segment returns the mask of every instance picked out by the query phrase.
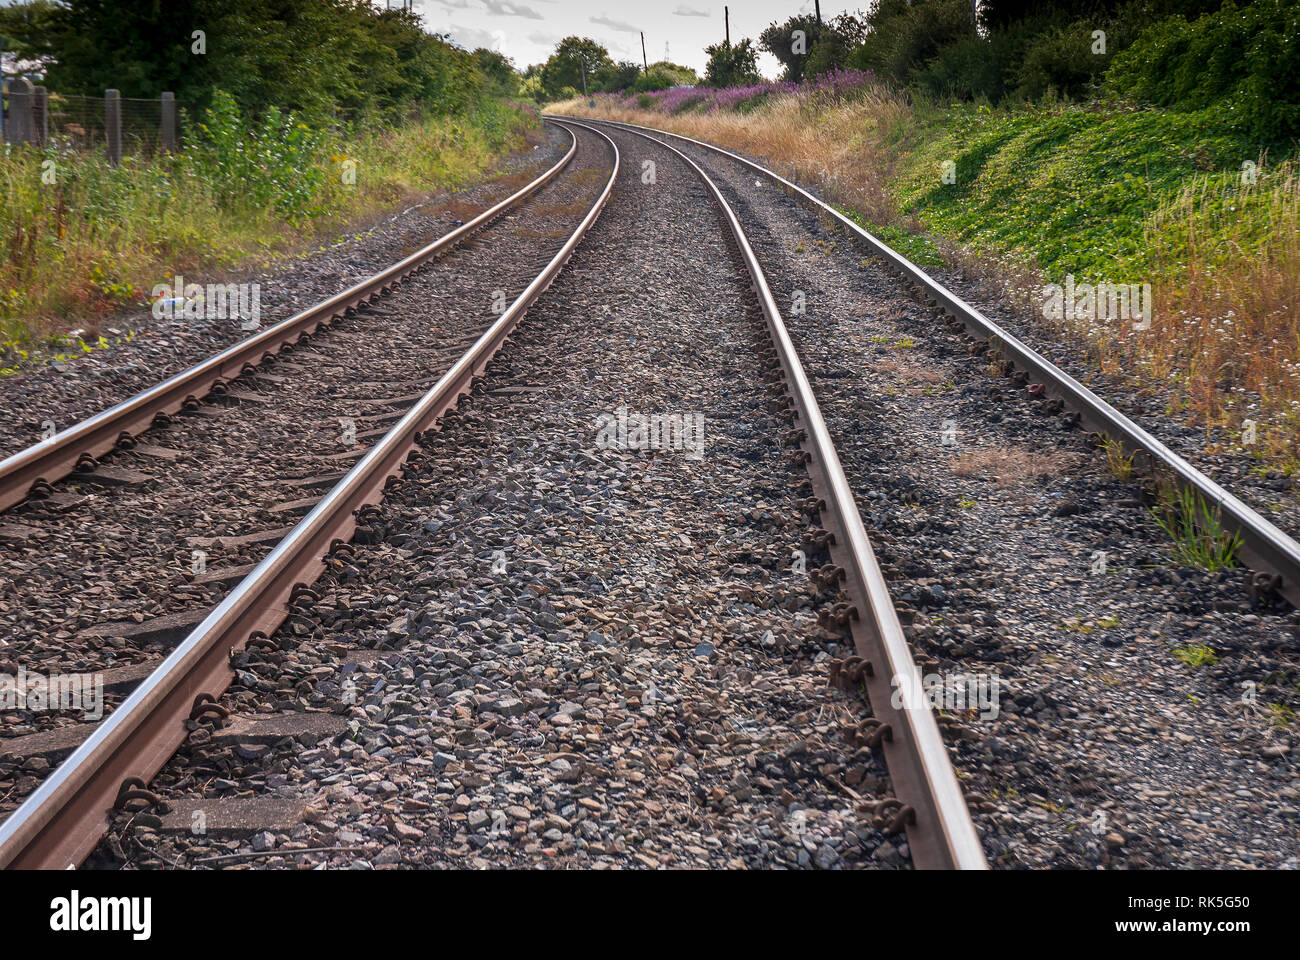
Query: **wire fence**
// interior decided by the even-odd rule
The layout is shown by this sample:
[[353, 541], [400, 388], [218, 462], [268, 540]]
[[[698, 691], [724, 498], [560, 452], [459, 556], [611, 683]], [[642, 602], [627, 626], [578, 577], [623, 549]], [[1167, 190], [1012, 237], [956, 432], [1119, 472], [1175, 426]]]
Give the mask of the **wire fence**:
[[9, 143], [31, 143], [38, 146], [83, 152], [106, 151], [112, 160], [127, 155], [150, 157], [164, 150], [177, 150], [182, 142], [182, 124], [192, 104], [176, 100], [167, 93], [159, 98], [122, 98], [113, 90], [100, 97], [49, 92], [21, 78], [6, 80], [3, 101], [4, 142]]

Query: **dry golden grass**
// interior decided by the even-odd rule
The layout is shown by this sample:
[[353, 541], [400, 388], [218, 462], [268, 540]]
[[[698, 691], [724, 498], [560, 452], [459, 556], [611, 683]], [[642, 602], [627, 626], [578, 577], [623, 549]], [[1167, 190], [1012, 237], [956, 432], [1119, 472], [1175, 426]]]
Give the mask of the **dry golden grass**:
[[1041, 453], [1016, 447], [1000, 446], [969, 451], [958, 456], [951, 461], [951, 470], [958, 476], [991, 479], [1001, 488], [1013, 487], [1044, 477], [1056, 476], [1072, 465], [1072, 458], [1056, 452]]
[[782, 173], [799, 182], [817, 184], [828, 200], [854, 209], [880, 223], [893, 223], [899, 216], [887, 186], [892, 163], [882, 144], [883, 132], [906, 117], [908, 108], [904, 100], [883, 91], [874, 91], [850, 103], [805, 102], [791, 98], [776, 99], [761, 110], [747, 114], [716, 112], [708, 114], [688, 113], [677, 115], [621, 108], [601, 99], [594, 110], [580, 99], [550, 106], [553, 113], [581, 115], [653, 126], [717, 144], [751, 156], [765, 158]]
[[875, 363], [872, 369], [873, 373], [883, 374], [888, 377], [903, 381], [903, 385], [911, 392], [921, 392], [928, 388], [939, 386], [945, 382], [945, 376], [938, 370], [902, 359], [891, 357], [885, 357]]

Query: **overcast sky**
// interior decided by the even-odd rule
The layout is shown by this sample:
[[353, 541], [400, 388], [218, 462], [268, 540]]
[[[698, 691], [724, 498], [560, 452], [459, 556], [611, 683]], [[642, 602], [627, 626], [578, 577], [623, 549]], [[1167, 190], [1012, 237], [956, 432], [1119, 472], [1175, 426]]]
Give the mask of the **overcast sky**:
[[[645, 31], [646, 53], [650, 62], [666, 59], [703, 71], [706, 61], [704, 46], [724, 39], [723, 4], [700, 0], [655, 0], [634, 4], [604, 0], [416, 0], [415, 7], [430, 32], [446, 33], [465, 48], [488, 47], [511, 57], [518, 69], [546, 60], [562, 37], [575, 35], [591, 37], [606, 47], [613, 59], [641, 62], [640, 31]], [[771, 21], [781, 22], [800, 11], [812, 11], [813, 0], [750, 0], [729, 4], [732, 41], [747, 37], [755, 39]], [[852, 5], [821, 2], [823, 20], [849, 9], [866, 8], [867, 1]], [[772, 56], [762, 52], [759, 62], [760, 72], [774, 79], [780, 66]]]

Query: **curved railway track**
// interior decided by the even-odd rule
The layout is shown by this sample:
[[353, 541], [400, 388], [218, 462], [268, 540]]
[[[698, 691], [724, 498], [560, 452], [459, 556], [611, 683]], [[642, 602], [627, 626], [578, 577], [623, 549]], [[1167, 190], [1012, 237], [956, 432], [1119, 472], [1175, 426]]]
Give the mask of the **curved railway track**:
[[896, 272], [917, 295], [925, 298], [986, 345], [993, 356], [1006, 362], [1005, 375], [1020, 370], [1041, 388], [1041, 394], [1078, 414], [1085, 426], [1121, 444], [1125, 452], [1152, 473], [1172, 480], [1179, 488], [1193, 491], [1221, 513], [1225, 528], [1241, 537], [1241, 557], [1264, 576], [1264, 587], [1285, 597], [1294, 606], [1300, 606], [1300, 543], [1278, 527], [1056, 365], [943, 286], [920, 268], [831, 206], [798, 185], [750, 159], [708, 143], [666, 131], [622, 122], [601, 120], [594, 122], [673, 139], [731, 160], [789, 191], [810, 207], [830, 218]]
[[[583, 223], [539, 277], [476, 344], [326, 496], [0, 828], [0, 861], [11, 866], [58, 866], [81, 861], [99, 838], [113, 805], [147, 796], [144, 786], [185, 737], [182, 722], [220, 711], [215, 699], [231, 680], [230, 659], [249, 642], [263, 642], [326, 566], [353, 549], [346, 544], [390, 478], [395, 478], [418, 438], [469, 387], [527, 308], [548, 285], [607, 200], [617, 175], [617, 158], [611, 177]], [[855, 734], [860, 742], [882, 750], [898, 795], [880, 814], [891, 831], [906, 830], [914, 862], [921, 867], [984, 867], [984, 859], [928, 705], [922, 699], [890, 709], [891, 679], [909, 691], [920, 687], [902, 632], [817, 405], [756, 259], [736, 218], [714, 184], [696, 164], [679, 154], [706, 186], [726, 222], [755, 289], [773, 347], [772, 358], [787, 386], [792, 437], [809, 469], [823, 533], [817, 547], [829, 550], [828, 584], [844, 579], [844, 597], [831, 616], [851, 633], [858, 655], [841, 665], [850, 685], [871, 687], [880, 706]]]
[[[391, 478], [396, 476], [418, 437], [463, 395], [561, 267], [607, 201], [618, 168], [617, 151], [609, 139], [597, 134], [613, 154], [613, 171], [593, 205], [544, 269], [474, 343], [238, 585], [0, 827], [0, 862], [7, 866], [59, 866], [80, 862], [98, 841], [122, 784], [133, 779], [146, 783], [185, 737], [184, 722], [230, 683], [229, 656], [253, 636], [270, 632], [284, 617], [295, 588], [312, 582], [339, 548], [343, 548]], [[262, 348], [298, 341], [303, 333], [394, 288], [416, 270], [541, 187], [572, 160], [579, 146], [577, 137], [561, 163], [515, 195], [394, 267], [133, 399], [61, 434], [60, 453], [39, 448], [15, 455], [6, 474], [10, 485], [26, 483], [33, 468], [53, 477], [72, 451], [94, 444], [170, 404], [181, 405], [201, 383], [210, 386]]]
[[[198, 723], [229, 713], [218, 701], [235, 676], [231, 663], [253, 647], [279, 648], [272, 639], [282, 624], [304, 616], [320, 597], [311, 586], [323, 572], [345, 568], [363, 545], [383, 537], [376, 504], [422, 462], [421, 443], [479, 378], [528, 310], [554, 280], [608, 202], [621, 169], [618, 146], [595, 126], [567, 119], [547, 118], [603, 140], [613, 159], [611, 173], [575, 230], [517, 298], [278, 543], [0, 827], [0, 866], [61, 867], [80, 863], [96, 846], [117, 807], [160, 802], [146, 787]], [[831, 561], [813, 575], [834, 600], [818, 617], [828, 634], [845, 636], [852, 653], [830, 663], [831, 681], [847, 693], [862, 692], [872, 714], [845, 732], [849, 742], [883, 756], [893, 795], [873, 809], [888, 834], [905, 830], [911, 861], [921, 868], [985, 869], [984, 852], [930, 705], [922, 695], [921, 677], [816, 396], [743, 223], [718, 184], [691, 156], [659, 138], [664, 131], [611, 124], [669, 151], [699, 178], [752, 287], [770, 346], [760, 353], [782, 395], [774, 410], [789, 424], [785, 444], [797, 449], [796, 463], [807, 470], [813, 495], [803, 510], [816, 519], [804, 539]], [[575, 131], [573, 147], [561, 162], [524, 190], [400, 265], [59, 436], [48, 451], [28, 450], [0, 464], [0, 488], [25, 494], [39, 478], [47, 483], [125, 441], [162, 413], [180, 408], [242, 368], [258, 350], [279, 349], [330, 318], [358, 309], [465, 236], [520, 202], [571, 161], [579, 148]], [[1243, 537], [1245, 557], [1279, 581], [1277, 590], [1294, 600], [1300, 546], [1064, 373], [961, 301], [907, 261], [802, 189], [744, 158], [696, 141], [688, 142], [746, 165], [834, 217], [954, 319], [995, 344], [1000, 356], [1045, 383], [1047, 394], [1076, 409], [1087, 424], [1141, 453], [1218, 506]]]

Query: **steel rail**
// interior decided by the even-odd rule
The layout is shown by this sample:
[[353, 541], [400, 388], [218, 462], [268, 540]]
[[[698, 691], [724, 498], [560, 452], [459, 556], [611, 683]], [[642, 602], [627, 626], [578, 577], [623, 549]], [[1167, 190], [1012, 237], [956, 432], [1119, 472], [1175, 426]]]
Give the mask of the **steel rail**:
[[698, 173], [727, 222], [755, 288], [804, 436], [801, 444], [821, 507], [823, 527], [832, 534], [830, 552], [845, 572], [845, 590], [858, 615], [849, 622], [857, 653], [871, 665], [864, 678], [874, 716], [888, 726], [881, 744], [897, 798], [905, 805], [901, 813], [915, 865], [922, 868], [988, 869], [980, 842], [922, 686], [920, 672], [913, 661], [902, 628], [817, 401], [759, 263], [737, 217], [714, 181], [688, 155], [641, 132], [631, 131], [676, 154]]
[[608, 182], [581, 223], [553, 259], [481, 337], [396, 424], [106, 719], [0, 826], [0, 868], [64, 868], [79, 864], [94, 848], [105, 830], [121, 784], [134, 776], [147, 783], [183, 742], [186, 733], [183, 723], [197, 707], [201, 695], [216, 697], [228, 687], [233, 675], [229, 660], [256, 632], [269, 636], [285, 617], [296, 587], [314, 582], [326, 566], [327, 554], [354, 533], [362, 507], [379, 502], [390, 478], [395, 478], [427, 429], [464, 395], [531, 306], [552, 282], [607, 203], [619, 171], [620, 159], [616, 144], [602, 132], [583, 127], [606, 142], [612, 152], [612, 169]]
[[901, 272], [952, 317], [962, 322], [970, 332], [989, 341], [991, 348], [1044, 384], [1045, 390], [1076, 412], [1088, 427], [1122, 444], [1127, 454], [1145, 459], [1151, 472], [1168, 471], [1181, 488], [1194, 490], [1210, 506], [1219, 508], [1224, 526], [1241, 537], [1240, 557], [1251, 567], [1281, 577], [1278, 590], [1294, 606], [1300, 607], [1300, 543], [1134, 422], [1036, 351], [957, 296], [918, 267], [843, 214], [798, 185], [759, 164], [733, 152], [699, 140], [655, 128], [615, 121], [599, 120], [612, 126], [668, 136], [731, 158], [795, 192], [868, 244], [875, 254]]
[[147, 430], [159, 414], [172, 414], [294, 342], [388, 292], [440, 254], [493, 221], [554, 179], [576, 155], [577, 141], [574, 137], [567, 152], [557, 163], [521, 189], [459, 227], [393, 265], [347, 289], [245, 339], [178, 374], [9, 457], [0, 461], [0, 512], [24, 500], [36, 483], [51, 483], [75, 471], [85, 457], [100, 457], [126, 440]]

